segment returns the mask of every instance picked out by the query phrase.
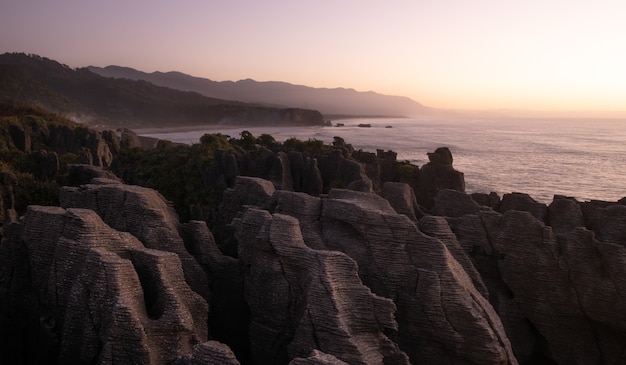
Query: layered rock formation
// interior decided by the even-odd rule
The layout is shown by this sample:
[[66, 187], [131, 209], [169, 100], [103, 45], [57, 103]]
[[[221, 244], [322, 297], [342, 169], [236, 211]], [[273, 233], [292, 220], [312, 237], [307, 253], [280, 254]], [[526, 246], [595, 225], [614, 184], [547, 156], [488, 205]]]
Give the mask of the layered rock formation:
[[[267, 197], [261, 204], [278, 213], [298, 218], [300, 232], [291, 233], [302, 238], [307, 247], [343, 252], [357, 262], [360, 278], [375, 294], [395, 300], [398, 329], [393, 337], [414, 363], [427, 362], [516, 363], [508, 340], [498, 317], [489, 303], [477, 289], [472, 280], [443, 241], [420, 232], [415, 224], [406, 216], [396, 213], [387, 201], [373, 194], [344, 190], [332, 190], [327, 197], [317, 198], [298, 193], [276, 191], [271, 199]], [[258, 199], [263, 181], [240, 177], [237, 184], [225, 197], [223, 206], [231, 206], [247, 199]], [[239, 225], [239, 244], [260, 239], [253, 230], [251, 237], [243, 236], [251, 231]], [[464, 258], [466, 266], [470, 261], [455, 240], [447, 245], [456, 243], [454, 254]], [[262, 313], [278, 311], [282, 314], [288, 306], [288, 298], [280, 310], [257, 310]], [[230, 202], [227, 196], [237, 196], [237, 201]], [[474, 270], [474, 280], [481, 281]], [[246, 252], [240, 245], [238, 253]], [[265, 291], [276, 292], [276, 287]], [[277, 264], [264, 264], [270, 268]], [[277, 280], [274, 274], [271, 281]]]
[[386, 329], [393, 330], [397, 328], [393, 315], [395, 307], [392, 301], [375, 295], [360, 282], [355, 262], [340, 252], [313, 250], [305, 245], [298, 222], [295, 218], [279, 214], [270, 215], [267, 211], [249, 210], [237, 221], [240, 258], [245, 268], [246, 290], [246, 300], [251, 310], [250, 336], [255, 363], [286, 363], [290, 358], [306, 356], [314, 349], [323, 351], [351, 364], [408, 364], [408, 358], [396, 345], [383, 334]]
[[[215, 226], [210, 230], [202, 220], [181, 224], [169, 203], [156, 191], [96, 176], [86, 185], [61, 188], [60, 207], [31, 206], [20, 220], [7, 222], [0, 250], [0, 363], [233, 364], [621, 364], [626, 362], [626, 232], [626, 202], [581, 202], [559, 195], [547, 206], [520, 192], [503, 196], [463, 193], [463, 175], [452, 169], [450, 152], [439, 148], [419, 173], [433, 199], [429, 208], [419, 204], [420, 197], [409, 184], [384, 182], [380, 196], [371, 192], [373, 184], [353, 184], [350, 189], [333, 189], [317, 194], [289, 191], [305, 184], [304, 155], [262, 153], [258, 161], [267, 161], [271, 179], [237, 176], [227, 153], [220, 155], [224, 166], [217, 175], [228, 177]], [[382, 170], [348, 167], [347, 146], [320, 163], [318, 179], [334, 169], [361, 182]], [[5, 176], [4, 186], [11, 186], [11, 176]], [[378, 164], [372, 155], [359, 157]]]
[[[3, 322], [1, 327], [3, 341], [2, 358], [7, 363], [49, 363], [138, 363], [165, 364], [190, 351], [194, 345], [207, 339], [207, 303], [190, 289], [184, 279], [180, 260], [176, 254], [146, 248], [134, 236], [111, 229], [92, 210], [32, 206], [21, 222], [10, 226], [1, 248]], [[24, 322], [25, 317], [35, 322]]]

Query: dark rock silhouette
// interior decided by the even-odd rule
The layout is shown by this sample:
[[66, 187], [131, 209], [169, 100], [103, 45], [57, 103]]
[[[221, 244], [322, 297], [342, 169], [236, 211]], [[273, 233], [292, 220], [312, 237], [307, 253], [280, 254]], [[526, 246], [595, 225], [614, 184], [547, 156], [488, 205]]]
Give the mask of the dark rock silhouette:
[[77, 187], [83, 185], [88, 184], [94, 179], [106, 179], [115, 181], [120, 182], [120, 181], [115, 175], [108, 171], [102, 169], [98, 167], [92, 165], [80, 164], [69, 164], [67, 166], [68, 172], [67, 185]]
[[318, 157], [318, 166], [322, 176], [325, 192], [332, 188], [339, 187], [345, 188], [351, 186], [353, 190], [371, 192], [373, 187], [372, 182], [366, 174], [361, 164], [356, 161], [347, 159], [340, 149], [334, 149], [330, 155]]
[[499, 212], [504, 213], [510, 210], [517, 210], [530, 212], [534, 217], [543, 222], [545, 222], [547, 217], [548, 209], [546, 205], [535, 200], [527, 194], [521, 193], [510, 193], [504, 195], [499, 206]]
[[493, 210], [497, 211], [499, 210], [500, 198], [496, 192], [492, 192], [488, 194], [486, 193], [474, 193], [470, 194], [473, 200], [477, 202], [479, 205], [492, 208]]
[[1, 210], [3, 219], [2, 220], [3, 226], [8, 224], [17, 220], [17, 214], [15, 210], [15, 199], [14, 190], [18, 182], [17, 176], [13, 173], [8, 171], [0, 171], [0, 201], [2, 210]]
[[45, 180], [49, 180], [54, 178], [58, 175], [60, 167], [59, 158], [56, 152], [48, 152], [45, 150], [39, 150], [33, 153], [34, 160], [38, 167], [38, 175], [40, 179]]
[[450, 189], [465, 192], [465, 183], [463, 173], [456, 170], [452, 167], [453, 161], [452, 155], [450, 151], [447, 147], [441, 147], [436, 149], [434, 153], [428, 153], [429, 162], [420, 169], [419, 181], [418, 181], [416, 194], [418, 202], [428, 208], [432, 207], [434, 203], [434, 199], [438, 192], [443, 189]]
[[547, 219], [554, 232], [558, 234], [566, 234], [578, 227], [584, 227], [584, 220], [581, 208], [579, 203], [576, 199], [559, 196], [555, 196], [553, 201], [548, 207], [548, 215]]

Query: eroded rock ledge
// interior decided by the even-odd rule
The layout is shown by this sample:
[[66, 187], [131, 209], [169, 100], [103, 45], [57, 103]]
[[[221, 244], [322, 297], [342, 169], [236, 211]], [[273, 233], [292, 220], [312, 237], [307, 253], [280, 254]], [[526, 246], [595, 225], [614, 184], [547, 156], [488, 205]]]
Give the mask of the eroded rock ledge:
[[[221, 228], [232, 233], [230, 242], [216, 241], [204, 222], [194, 221], [182, 225], [168, 203], [153, 190], [99, 178], [84, 186], [62, 188], [61, 207], [30, 206], [25, 216], [7, 226], [0, 250], [0, 363], [203, 364], [536, 364], [622, 364], [626, 359], [626, 253], [625, 248], [626, 206], [619, 203], [581, 202], [558, 196], [548, 207], [523, 194], [507, 194], [502, 199], [442, 189], [435, 196], [430, 216], [420, 211], [410, 186], [389, 182], [381, 196], [367, 192], [336, 189], [320, 196], [275, 189], [275, 184], [259, 178], [237, 177], [232, 188], [226, 189], [220, 209]], [[435, 164], [447, 163], [446, 154], [432, 159]]]

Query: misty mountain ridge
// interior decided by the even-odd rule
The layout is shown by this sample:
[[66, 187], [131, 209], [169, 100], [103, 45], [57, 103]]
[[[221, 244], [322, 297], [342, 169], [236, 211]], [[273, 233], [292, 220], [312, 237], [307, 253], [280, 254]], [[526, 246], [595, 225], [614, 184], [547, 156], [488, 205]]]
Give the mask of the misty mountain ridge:
[[196, 92], [182, 90], [156, 85], [148, 81], [119, 78], [103, 77], [85, 68], [73, 69], [56, 61], [36, 55], [29, 55], [22, 53], [6, 53], [0, 55], [0, 99], [31, 105], [36, 105], [82, 122], [93, 125], [102, 124], [111, 127], [172, 127], [215, 124], [292, 126], [297, 125], [324, 125], [324, 119], [319, 111], [294, 108], [274, 108], [263, 105], [232, 101], [208, 97]]
[[103, 68], [92, 66], [86, 67], [91, 71], [105, 77], [122, 78], [133, 80], [145, 80], [157, 85], [180, 90], [197, 92], [208, 97], [274, 106], [287, 107], [294, 107], [318, 110], [327, 116], [339, 115], [360, 116], [415, 116], [433, 114], [435, 110], [427, 107], [407, 97], [385, 95], [370, 91], [365, 92], [344, 88], [317, 88], [277, 81], [257, 81], [250, 79], [235, 81], [215, 81], [205, 78], [196, 77], [176, 71], [147, 73], [132, 68], [112, 65]]

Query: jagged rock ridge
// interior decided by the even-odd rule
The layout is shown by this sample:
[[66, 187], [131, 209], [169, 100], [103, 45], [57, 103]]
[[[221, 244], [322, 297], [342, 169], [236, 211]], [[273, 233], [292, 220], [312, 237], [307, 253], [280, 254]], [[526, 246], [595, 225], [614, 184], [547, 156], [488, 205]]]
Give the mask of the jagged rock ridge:
[[387, 182], [379, 196], [355, 183], [354, 190], [334, 189], [318, 196], [278, 189], [276, 181], [240, 176], [225, 190], [219, 212], [223, 231], [230, 232], [231, 242], [216, 240], [203, 222], [193, 221], [183, 224], [161, 195], [152, 190], [101, 178], [79, 187], [63, 187], [60, 207], [31, 206], [23, 217], [6, 228], [0, 248], [0, 363], [18, 362], [191, 364], [196, 363], [390, 364], [415, 363], [479, 364], [555, 363], [562, 364], [619, 364], [625, 361], [626, 252], [624, 246], [626, 208], [622, 202], [578, 202], [572, 198], [556, 197], [549, 207], [521, 194], [507, 194], [501, 199], [485, 195], [469, 196], [462, 192], [463, 177], [451, 169], [451, 155], [441, 149], [431, 157], [433, 176], [448, 176], [452, 185], [436, 185], [431, 207], [422, 211], [410, 186]]

